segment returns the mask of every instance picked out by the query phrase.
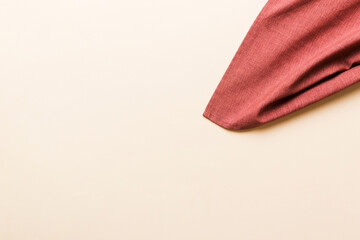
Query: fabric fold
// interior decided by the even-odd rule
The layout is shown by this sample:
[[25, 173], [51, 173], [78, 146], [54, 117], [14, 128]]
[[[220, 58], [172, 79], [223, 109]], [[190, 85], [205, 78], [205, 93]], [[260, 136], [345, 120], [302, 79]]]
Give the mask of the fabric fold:
[[253, 128], [282, 117], [318, 101], [356, 83], [360, 80], [360, 0], [269, 0], [262, 9], [247, 33], [206, 107], [203, 116], [222, 127], [233, 130]]

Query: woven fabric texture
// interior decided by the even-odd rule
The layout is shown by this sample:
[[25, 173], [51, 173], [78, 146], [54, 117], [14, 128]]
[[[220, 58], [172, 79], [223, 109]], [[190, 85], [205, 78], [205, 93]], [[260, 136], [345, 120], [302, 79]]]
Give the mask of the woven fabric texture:
[[206, 107], [203, 116], [224, 128], [234, 130], [253, 128], [284, 116], [305, 107], [358, 82], [360, 78], [360, 0], [269, 0], [262, 9], [247, 33]]

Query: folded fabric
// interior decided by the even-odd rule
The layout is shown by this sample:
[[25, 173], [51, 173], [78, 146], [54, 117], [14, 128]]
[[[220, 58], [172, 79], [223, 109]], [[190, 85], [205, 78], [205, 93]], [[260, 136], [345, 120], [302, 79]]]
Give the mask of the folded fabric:
[[360, 0], [268, 0], [251, 26], [206, 107], [203, 116], [215, 123], [227, 129], [235, 130], [253, 128], [284, 116], [305, 107], [358, 82], [360, 78]]

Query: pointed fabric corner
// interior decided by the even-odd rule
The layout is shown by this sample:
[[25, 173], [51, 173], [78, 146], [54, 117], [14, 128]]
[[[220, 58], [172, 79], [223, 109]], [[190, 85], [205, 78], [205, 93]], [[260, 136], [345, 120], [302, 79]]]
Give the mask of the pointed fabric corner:
[[253, 128], [284, 116], [305, 107], [358, 82], [360, 78], [360, 0], [269, 0], [261, 10], [242, 42], [206, 107], [203, 116], [222, 127], [233, 130]]

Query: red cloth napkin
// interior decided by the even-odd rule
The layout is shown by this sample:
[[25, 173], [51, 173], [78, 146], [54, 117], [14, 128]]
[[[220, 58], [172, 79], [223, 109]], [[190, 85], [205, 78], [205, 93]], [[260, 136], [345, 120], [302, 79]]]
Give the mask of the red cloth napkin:
[[355, 83], [360, 80], [360, 0], [269, 0], [262, 9], [246, 35], [206, 107], [203, 116], [215, 123], [227, 129], [235, 130], [252, 128], [279, 118], [322, 99]]

